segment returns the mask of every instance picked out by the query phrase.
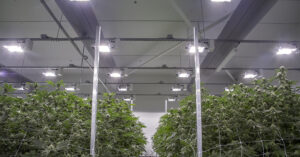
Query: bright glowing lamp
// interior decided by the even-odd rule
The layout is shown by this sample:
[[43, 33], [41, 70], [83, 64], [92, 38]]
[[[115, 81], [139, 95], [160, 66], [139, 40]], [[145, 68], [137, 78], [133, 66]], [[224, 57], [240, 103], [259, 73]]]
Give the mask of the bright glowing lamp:
[[120, 78], [121, 77], [121, 73], [117, 72], [114, 72], [109, 74], [111, 76], [109, 77], [116, 78]]
[[176, 100], [176, 98], [168, 98], [168, 101], [171, 102], [175, 102]]
[[69, 1], [82, 2], [87, 2], [91, 0], [71, 0]]
[[9, 51], [10, 52], [15, 53], [13, 52], [18, 53], [23, 53], [24, 51], [22, 47], [18, 45], [4, 45], [3, 47]]
[[225, 87], [225, 91], [228, 92], [232, 92], [234, 90], [231, 88]]
[[24, 91], [25, 90], [24, 86], [19, 87], [13, 88], [16, 90], [20, 91]]
[[57, 76], [55, 72], [51, 71], [46, 71], [48, 72], [43, 72], [43, 75], [46, 77], [56, 77]]
[[99, 52], [107, 53], [111, 52], [111, 50], [110, 46], [106, 45], [100, 45], [99, 48]]
[[189, 73], [185, 72], [179, 72], [178, 75], [179, 78], [187, 78], [191, 75]]
[[279, 48], [276, 54], [279, 55], [289, 55], [296, 51], [298, 49], [294, 48]]
[[[66, 87], [65, 90], [68, 91], [75, 91], [76, 90], [75, 87]], [[77, 90], [79, 90], [78, 88]]]
[[122, 92], [126, 92], [128, 90], [127, 86], [119, 86], [118, 89], [118, 91]]
[[[202, 46], [198, 46], [198, 51], [199, 53], [203, 53], [205, 49], [206, 48]], [[189, 49], [189, 53], [195, 53], [195, 46], [190, 46]]]
[[172, 87], [171, 91], [172, 90], [174, 92], [179, 92], [183, 89], [182, 88], [176, 87]]
[[213, 2], [231, 2], [231, 0], [210, 0]]
[[131, 98], [124, 98], [123, 100], [127, 102], [130, 102], [131, 100]]
[[257, 75], [257, 74], [252, 72], [248, 72], [244, 74], [244, 79], [252, 79], [258, 76]]

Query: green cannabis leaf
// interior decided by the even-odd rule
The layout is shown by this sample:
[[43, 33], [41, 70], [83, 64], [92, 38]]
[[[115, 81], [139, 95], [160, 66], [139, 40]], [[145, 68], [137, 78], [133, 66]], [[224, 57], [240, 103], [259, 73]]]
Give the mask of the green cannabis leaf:
[[[89, 156], [90, 138], [90, 129], [91, 107], [90, 100], [86, 101], [72, 93], [59, 89], [63, 87], [63, 82], [54, 83], [49, 81], [50, 86], [55, 88], [53, 91], [45, 90], [45, 88], [41, 88], [36, 84], [31, 84], [32, 89], [25, 98], [12, 97], [9, 93], [14, 89], [9, 85], [4, 84], [0, 89], [0, 156], [18, 156], [23, 157], [42, 156], [55, 157], [60, 156], [64, 157], [79, 156]], [[97, 127], [96, 152], [98, 157], [128, 157], [141, 155], [144, 150], [146, 140], [142, 132], [143, 124], [139, 122], [130, 110], [126, 102], [116, 99], [113, 94], [104, 94], [103, 99], [99, 101], [97, 119]]]
[[[287, 79], [286, 70], [282, 67], [276, 71], [275, 76], [269, 79], [263, 79], [255, 80], [253, 86], [246, 86], [242, 84], [234, 85], [230, 87], [234, 91], [226, 92], [221, 96], [215, 96], [202, 89], [202, 119], [203, 141], [203, 156], [208, 156], [212, 157], [219, 156], [233, 157], [244, 156], [265, 156], [270, 157], [295, 156], [300, 156], [300, 101], [299, 88], [294, 87], [294, 82]], [[195, 95], [189, 95], [180, 102], [180, 108], [171, 110], [161, 118], [159, 127], [153, 137], [154, 149], [161, 157], [197, 157], [196, 128], [196, 112]]]

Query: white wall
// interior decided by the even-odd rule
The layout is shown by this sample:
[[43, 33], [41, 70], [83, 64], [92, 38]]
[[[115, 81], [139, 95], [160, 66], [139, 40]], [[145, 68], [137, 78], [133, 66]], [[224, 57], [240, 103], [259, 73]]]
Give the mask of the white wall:
[[145, 156], [146, 155], [150, 155], [154, 156], [155, 154], [155, 153], [152, 148], [152, 139], [151, 139], [155, 132], [156, 132], [156, 128], [157, 128], [159, 124], [159, 120], [162, 115], [164, 115], [164, 113], [160, 112], [134, 112], [134, 115], [140, 118], [138, 119], [147, 127], [143, 129], [143, 131], [147, 139], [146, 152]]

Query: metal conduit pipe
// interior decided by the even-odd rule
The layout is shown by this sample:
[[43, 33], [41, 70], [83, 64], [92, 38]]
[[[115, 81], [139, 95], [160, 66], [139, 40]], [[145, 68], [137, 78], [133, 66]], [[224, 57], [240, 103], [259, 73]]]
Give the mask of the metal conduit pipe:
[[[199, 39], [199, 42], [208, 42], [211, 40], [217, 41], [220, 42], [224, 42], [243, 43], [263, 43], [268, 44], [284, 43], [295, 44], [300, 43], [300, 41], [296, 40], [243, 40], [225, 39]], [[102, 40], [107, 41], [112, 41], [116, 40], [125, 41], [133, 41], [131, 42], [142, 41], [147, 42], [160, 41], [165, 42], [163, 41], [184, 42], [191, 42], [194, 40], [190, 38], [105, 38]], [[65, 41], [86, 41], [84, 40], [94, 41], [94, 38], [85, 37], [63, 38], [58, 38], [48, 37], [46, 38], [0, 38], [0, 41], [24, 41], [27, 39], [29, 39], [33, 41], [58, 41], [56, 42]]]
[[[59, 21], [54, 14], [47, 4], [44, 0], [40, 0], [40, 1], [44, 7], [56, 23], [62, 31], [67, 38], [71, 43], [78, 53], [85, 61], [88, 65], [88, 67], [92, 72], [93, 70], [92, 65], [89, 63], [87, 59], [88, 59], [87, 56], [84, 55], [81, 51], [77, 45], [74, 41], [75, 40], [70, 40], [72, 39], [71, 37]], [[110, 92], [109, 90], [100, 78], [99, 79], [99, 80], [106, 90], [106, 91]]]
[[[142, 85], [173, 85], [177, 84], [184, 85], [189, 85], [194, 83], [188, 83], [172, 82], [141, 82], [128, 82], [118, 83], [108, 82], [104, 84], [110, 85], [108, 84], [113, 84], [117, 85], [121, 84], [125, 84]], [[232, 83], [228, 83], [224, 82], [226, 83], [202, 83], [203, 85], [214, 86], [226, 86], [234, 84]], [[74, 85], [75, 84], [79, 84], [79, 82], [65, 82], [63, 83], [67, 85], [70, 84]], [[19, 84], [23, 82], [2, 82], [0, 83], [15, 84]], [[80, 83], [80, 85], [90, 86], [93, 84], [91, 83]], [[36, 83], [45, 85], [49, 83], [46, 82], [36, 82]], [[252, 85], [254, 84], [248, 83], [242, 83], [245, 85]]]
[[[90, 67], [89, 67], [83, 66], [85, 67], [77, 66], [0, 66], [0, 69], [90, 69]], [[193, 67], [99, 67], [99, 69], [133, 69], [152, 70], [193, 70]], [[248, 70], [275, 70], [279, 68], [277, 67], [269, 67], [263, 68], [265, 67], [260, 67], [246, 68], [248, 67], [240, 68], [233, 67], [231, 68], [222, 68], [222, 71], [231, 70], [243, 71]], [[287, 70], [294, 71], [300, 71], [300, 68], [286, 68]], [[218, 68], [199, 68], [202, 70], [215, 70]], [[92, 66], [91, 68], [93, 68]]]

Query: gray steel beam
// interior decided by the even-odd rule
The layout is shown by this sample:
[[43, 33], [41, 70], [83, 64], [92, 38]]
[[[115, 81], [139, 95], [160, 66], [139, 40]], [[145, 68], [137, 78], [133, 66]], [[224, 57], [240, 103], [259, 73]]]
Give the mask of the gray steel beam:
[[[94, 67], [80, 66], [6, 66], [0, 65], [0, 69], [89, 69]], [[151, 70], [193, 70], [193, 67], [99, 67], [99, 69], [132, 69]], [[252, 70], [256, 71], [261, 70], [273, 70], [271, 71], [278, 69], [279, 67], [236, 67], [229, 67], [227, 68], [222, 68], [222, 71], [231, 70], [239, 71]], [[286, 69], [289, 71], [300, 71], [300, 68], [296, 67], [287, 67]], [[217, 70], [217, 68], [199, 68], [202, 70]]]
[[[96, 27], [100, 25], [97, 20], [90, 3], [75, 3], [71, 1], [67, 0], [55, 0], [55, 1], [73, 28], [76, 32], [79, 37], [88, 38], [95, 38], [96, 31]], [[101, 55], [100, 53], [100, 65], [110, 66], [114, 66], [116, 65], [114, 60], [112, 56], [110, 55]], [[94, 52], [93, 48], [94, 44], [93, 40], [83, 40], [83, 42], [85, 46], [90, 54], [90, 55], [94, 57]], [[101, 35], [101, 39], [104, 39], [103, 35]]]
[[[199, 39], [199, 42], [208, 42], [211, 40], [212, 40], [224, 43], [258, 43], [273, 44], [280, 43], [295, 44], [299, 44], [300, 42], [299, 40], [246, 40], [228, 39]], [[194, 40], [190, 38], [143, 38], [120, 38], [110, 37], [108, 38], [103, 38], [104, 41], [115, 41], [115, 40], [136, 42], [137, 41], [147, 42], [160, 41], [180, 42], [191, 42]], [[85, 41], [85, 40], [89, 41], [93, 41], [96, 39], [89, 37], [82, 37], [62, 38], [51, 37], [45, 38], [34, 38], [30, 37], [32, 38], [0, 38], [0, 41], [24, 41], [27, 39], [29, 39], [33, 41], [58, 41], [56, 42], [63, 41], [71, 41], [69, 40], [76, 41]]]
[[45, 1], [46, 0], [40, 0], [40, 1], [44, 7], [50, 15], [52, 18], [56, 23], [62, 31], [67, 38], [68, 40], [69, 38], [69, 40], [77, 52], [82, 58], [84, 58], [88, 65], [91, 66], [91, 64], [87, 61], [87, 57], [83, 54], [77, 44], [72, 40], [71, 39], [70, 41], [71, 37], [60, 22], [54, 14], [50, 8]]
[[[224, 40], [243, 40], [250, 32], [256, 25], [266, 14], [274, 5], [278, 0], [242, 0], [237, 7], [230, 18], [222, 31], [217, 39]], [[215, 42], [215, 48], [214, 52], [209, 53], [206, 57], [202, 63], [202, 67], [218, 67], [230, 52], [233, 49], [239, 45], [239, 42], [233, 43], [218, 41]]]
[[[125, 84], [142, 85], [174, 85], [176, 84], [185, 85], [194, 84], [192, 83], [188, 83], [172, 82], [125, 82], [119, 83], [109, 82], [104, 83], [108, 85], [110, 84], [114, 84], [117, 85], [121, 84]], [[214, 86], [226, 86], [231, 85], [234, 83], [229, 83], [218, 82], [214, 83], [202, 83], [203, 85]], [[85, 86], [90, 86], [93, 84], [91, 83], [80, 83], [80, 85]], [[64, 82], [64, 84], [79, 84], [79, 82]], [[21, 82], [5, 82], [3, 83], [12, 84], [18, 84]], [[46, 82], [36, 82], [36, 83], [44, 85], [49, 84]], [[254, 84], [248, 83], [244, 83], [243, 84], [248, 85], [252, 85]]]
[[[33, 82], [33, 81], [19, 73], [11, 69], [5, 69], [0, 71], [0, 81], [3, 82], [11, 81], [15, 81], [20, 83], [21, 82]], [[0, 70], [2, 65], [3, 66], [5, 65], [0, 64], [0, 65]]]

